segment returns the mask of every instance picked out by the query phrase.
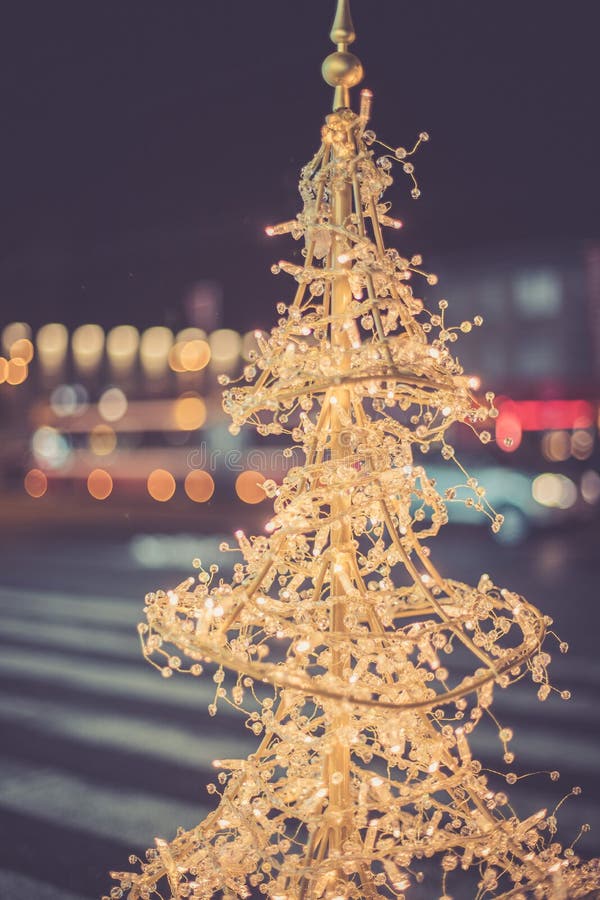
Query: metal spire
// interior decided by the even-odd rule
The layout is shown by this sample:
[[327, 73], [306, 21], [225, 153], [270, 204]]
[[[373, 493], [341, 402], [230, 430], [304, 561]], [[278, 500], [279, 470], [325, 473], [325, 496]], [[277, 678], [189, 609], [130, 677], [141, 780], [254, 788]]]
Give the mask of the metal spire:
[[356, 36], [349, 5], [349, 0], [337, 0], [337, 7], [330, 35], [332, 42], [337, 46], [337, 50], [325, 59], [322, 66], [323, 77], [327, 84], [335, 88], [333, 109], [350, 106], [350, 89], [359, 83], [362, 79], [364, 74], [362, 64], [358, 58], [348, 50], [349, 45], [354, 42]]
[[349, 4], [349, 0], [338, 0], [337, 8], [330, 35], [332, 42], [338, 46], [338, 50], [341, 49], [339, 45], [344, 45], [343, 49], [346, 49], [349, 44], [353, 43], [356, 37]]

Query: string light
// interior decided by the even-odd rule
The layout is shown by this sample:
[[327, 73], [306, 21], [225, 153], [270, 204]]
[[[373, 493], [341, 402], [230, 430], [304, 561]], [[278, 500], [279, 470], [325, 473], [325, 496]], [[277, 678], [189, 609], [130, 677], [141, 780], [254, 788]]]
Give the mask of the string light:
[[[272, 271], [287, 273], [298, 283], [291, 304], [278, 304], [279, 321], [269, 336], [260, 332], [240, 381], [220, 376], [233, 433], [249, 423], [262, 435], [288, 435], [305, 462], [289, 470], [280, 486], [266, 479], [259, 490], [275, 502], [267, 536], [234, 535], [242, 561], [235, 564], [230, 585], [218, 578], [216, 565], [170, 590], [146, 596], [147, 622], [138, 626], [145, 656], [167, 677], [180, 670], [198, 675], [211, 663], [216, 690], [210, 716], [223, 701], [241, 711], [260, 745], [248, 759], [214, 760], [218, 782], [207, 787], [220, 802], [201, 824], [148, 851], [139, 871], [119, 874], [110, 897], [235, 898], [261, 894], [275, 900], [358, 900], [362, 898], [411, 898], [415, 884], [427, 883], [429, 898], [577, 898], [600, 886], [598, 862], [584, 863], [555, 840], [555, 816], [542, 809], [523, 821], [516, 816], [504, 791], [493, 787], [469, 747], [469, 735], [490, 710], [494, 693], [530, 675], [544, 701], [551, 691], [542, 643], [552, 621], [512, 591], [497, 587], [486, 573], [474, 587], [442, 576], [425, 543], [447, 522], [447, 503], [460, 501], [455, 488], [440, 494], [423, 461], [438, 453], [456, 468], [466, 505], [488, 517], [495, 532], [503, 521], [487, 502], [484, 488], [458, 463], [447, 432], [456, 422], [468, 426], [487, 444], [496, 410], [490, 393], [483, 404], [471, 393], [479, 384], [463, 371], [450, 346], [482, 319], [451, 325], [444, 299], [430, 312], [416, 291], [437, 281], [420, 259], [385, 247], [382, 226], [389, 224], [389, 206], [381, 199], [397, 161], [411, 180], [413, 197], [420, 195], [410, 156], [428, 136], [423, 132], [411, 150], [387, 146], [367, 127], [372, 95], [363, 94], [359, 116], [350, 111], [348, 93], [362, 75], [361, 63], [347, 49], [355, 37], [346, 2], [340, 0], [331, 36], [339, 48], [324, 62], [325, 79], [336, 88], [334, 112], [326, 118], [320, 149], [300, 175], [303, 209], [294, 220], [267, 228], [268, 235], [287, 234], [304, 243], [304, 263], [279, 262]], [[510, 728], [497, 727], [506, 765], [514, 764]], [[469, 671], [449, 665], [454, 651], [473, 660]], [[373, 147], [390, 151], [376, 159]]]

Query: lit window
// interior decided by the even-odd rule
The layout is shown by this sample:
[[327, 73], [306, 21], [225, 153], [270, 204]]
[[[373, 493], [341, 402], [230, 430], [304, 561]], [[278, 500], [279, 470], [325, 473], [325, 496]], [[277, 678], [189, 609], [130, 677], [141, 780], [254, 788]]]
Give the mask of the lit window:
[[524, 318], [542, 318], [556, 316], [560, 311], [562, 303], [562, 284], [556, 273], [550, 270], [540, 270], [520, 274], [515, 278], [514, 287], [515, 306]]

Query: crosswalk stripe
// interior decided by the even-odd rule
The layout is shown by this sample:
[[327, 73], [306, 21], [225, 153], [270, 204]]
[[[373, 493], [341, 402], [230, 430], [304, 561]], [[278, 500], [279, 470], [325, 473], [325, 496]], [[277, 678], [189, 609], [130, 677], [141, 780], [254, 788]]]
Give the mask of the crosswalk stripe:
[[114, 625], [123, 624], [134, 624], [142, 618], [143, 598], [127, 598], [119, 599], [96, 595], [69, 594], [68, 592], [42, 591], [33, 591], [29, 589], [0, 587], [0, 608], [10, 609], [11, 613], [21, 612], [27, 614], [45, 614], [56, 620], [70, 619], [87, 620]]
[[[37, 632], [34, 648], [13, 646], [5, 642], [0, 657], [0, 673], [28, 679], [40, 678], [56, 683], [69, 684], [95, 692], [99, 692], [201, 710], [205, 710], [214, 697], [214, 689], [209, 677], [195, 678], [183, 675], [173, 679], [166, 685], [137, 654], [138, 640], [134, 632], [129, 637], [122, 635], [92, 634], [76, 626], [52, 625]], [[494, 707], [495, 714], [509, 716], [513, 722], [526, 715], [531, 726], [538, 719], [548, 717], [548, 710], [556, 710], [560, 704], [560, 719], [579, 732], [589, 730], [596, 710], [595, 696], [591, 690], [575, 695], [575, 699], [567, 703], [554, 697], [542, 705], [526, 685], [516, 685], [508, 690], [495, 690]], [[9, 617], [3, 624], [4, 637], [25, 638], [25, 630], [19, 622]], [[85, 657], [86, 647], [93, 647], [92, 656]], [[227, 715], [230, 709], [224, 704], [223, 710]]]
[[59, 824], [65, 822], [92, 835], [113, 838], [133, 847], [152, 845], [155, 836], [171, 837], [179, 826], [190, 828], [203, 819], [209, 809], [200, 802], [203, 792], [199, 785], [194, 793], [191, 789], [189, 802], [94, 783], [90, 780], [48, 767], [35, 766], [3, 758], [0, 761], [0, 809], [17, 811]]
[[[117, 632], [135, 629], [138, 623], [144, 620], [143, 607], [143, 597], [108, 598], [100, 595], [84, 595], [50, 591], [35, 591], [19, 588], [0, 587], [0, 607], [14, 621], [21, 619], [28, 624], [35, 615], [36, 621], [42, 621], [51, 625], [66, 622], [72, 626], [88, 622], [97, 623], [99, 629]], [[563, 656], [554, 651], [550, 672], [554, 680], [568, 685], [574, 681], [591, 690], [600, 687], [600, 664], [597, 660], [569, 654]], [[460, 663], [451, 667], [458, 673], [463, 671], [464, 665]]]
[[0, 655], [0, 674], [42, 680], [56, 684], [74, 685], [94, 692], [145, 700], [154, 700], [196, 710], [205, 709], [214, 697], [214, 685], [206, 679], [183, 675], [168, 681], [161, 679], [157, 672], [142, 661], [139, 666], [113, 662], [100, 663], [94, 660], [70, 657], [54, 650], [38, 653], [26, 652], [5, 645]]
[[251, 753], [255, 745], [244, 733], [244, 725], [240, 718], [238, 734], [209, 733], [205, 730], [188, 728], [173, 724], [158, 726], [155, 721], [111, 712], [110, 714], [91, 709], [76, 708], [55, 702], [21, 697], [16, 704], [13, 696], [0, 693], [0, 720], [4, 720], [5, 727], [22, 723], [35, 728], [42, 733], [71, 737], [83, 744], [101, 745], [152, 757], [165, 762], [180, 763], [197, 767], [209, 767], [213, 759], [220, 756], [230, 757], [245, 756]]
[[139, 639], [134, 628], [111, 631], [106, 629], [92, 631], [90, 627], [84, 627], [66, 622], [46, 621], [37, 621], [33, 628], [31, 622], [18, 617], [2, 614], [2, 620], [0, 642], [22, 642], [25, 646], [29, 644], [37, 648], [51, 649], [59, 648], [63, 651], [70, 651], [83, 653], [92, 646], [94, 653], [103, 652], [113, 657], [121, 657], [131, 662], [137, 659], [136, 653], [139, 649]]
[[0, 869], [0, 896], [6, 900], [45, 900], [92, 900], [92, 897], [85, 897], [78, 893], [74, 893], [62, 887], [56, 886], [47, 882], [41, 881], [19, 872], [12, 871], [5, 869]]

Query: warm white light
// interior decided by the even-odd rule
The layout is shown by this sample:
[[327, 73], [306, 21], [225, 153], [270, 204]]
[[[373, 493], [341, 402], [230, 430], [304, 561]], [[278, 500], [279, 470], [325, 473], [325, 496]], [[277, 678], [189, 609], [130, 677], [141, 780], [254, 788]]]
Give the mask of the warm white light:
[[140, 357], [144, 370], [148, 376], [155, 378], [165, 374], [168, 367], [168, 355], [173, 342], [173, 334], [171, 330], [162, 326], [154, 326], [143, 332], [140, 344]]
[[134, 326], [128, 325], [119, 325], [110, 330], [106, 339], [106, 349], [109, 362], [112, 368], [117, 371], [123, 373], [128, 372], [133, 366], [135, 362], [140, 342], [140, 337], [139, 332]]
[[74, 362], [77, 368], [83, 372], [91, 374], [100, 364], [104, 348], [104, 332], [100, 325], [92, 324], [86, 324], [77, 328], [72, 335], [71, 343]]
[[121, 420], [127, 411], [128, 405], [127, 397], [121, 389], [116, 387], [112, 387], [103, 392], [98, 402], [98, 410], [103, 419], [109, 422], [115, 422]]
[[181, 330], [176, 334], [175, 341], [185, 344], [191, 341], [200, 340], [205, 340], [207, 336], [205, 331], [201, 328], [193, 327], [187, 327]]
[[577, 489], [574, 483], [567, 477], [561, 474], [545, 473], [535, 478], [532, 487], [532, 496], [539, 503], [544, 506], [562, 509], [567, 509], [575, 504], [577, 497]]
[[211, 364], [214, 369], [218, 371], [225, 371], [233, 367], [239, 359], [242, 347], [242, 339], [239, 333], [231, 329], [219, 329], [212, 332], [209, 336], [209, 342], [211, 353]]
[[11, 349], [16, 342], [20, 340], [30, 340], [32, 333], [31, 328], [27, 323], [21, 322], [12, 322], [5, 326], [2, 331], [2, 347], [3, 351], [7, 356], [11, 356]]
[[50, 323], [41, 327], [38, 331], [36, 337], [36, 348], [41, 366], [49, 373], [56, 372], [64, 364], [68, 345], [68, 332], [65, 326], [59, 323]]
[[202, 427], [206, 420], [207, 413], [206, 404], [203, 398], [192, 392], [183, 395], [173, 402], [173, 423], [176, 428], [183, 431], [194, 431]]

